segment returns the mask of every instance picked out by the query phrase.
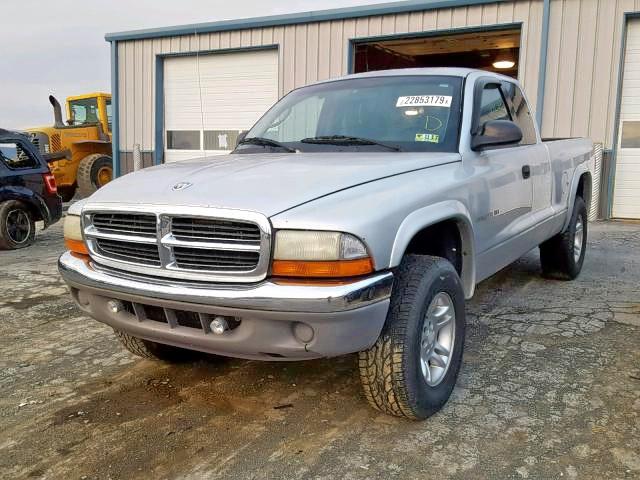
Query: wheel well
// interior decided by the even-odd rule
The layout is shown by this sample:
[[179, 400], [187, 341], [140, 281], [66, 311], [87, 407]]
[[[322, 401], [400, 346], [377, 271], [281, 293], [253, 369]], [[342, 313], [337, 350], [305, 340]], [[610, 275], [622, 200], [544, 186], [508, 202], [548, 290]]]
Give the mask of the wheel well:
[[415, 234], [406, 249], [405, 254], [409, 254], [430, 255], [445, 258], [454, 266], [459, 275], [462, 275], [463, 257], [462, 241], [459, 226], [455, 220], [447, 220], [442, 222], [426, 227]]
[[14, 200], [20, 203], [30, 212], [32, 216], [34, 221], [40, 221], [44, 220], [41, 210], [35, 205], [30, 201], [24, 198], [18, 197], [16, 198], [8, 198], [5, 200], [0, 201], [0, 205], [8, 201]]
[[580, 197], [584, 200], [587, 207], [587, 211], [589, 211], [592, 194], [592, 181], [590, 172], [585, 172], [580, 177], [577, 189], [576, 196]]

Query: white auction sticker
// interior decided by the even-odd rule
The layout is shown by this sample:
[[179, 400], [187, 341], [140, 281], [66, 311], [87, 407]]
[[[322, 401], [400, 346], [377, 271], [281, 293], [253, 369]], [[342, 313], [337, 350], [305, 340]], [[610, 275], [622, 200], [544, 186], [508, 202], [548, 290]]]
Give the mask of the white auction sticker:
[[396, 107], [427, 106], [433, 106], [451, 108], [452, 96], [432, 95], [419, 95], [417, 96], [403, 96], [398, 98]]

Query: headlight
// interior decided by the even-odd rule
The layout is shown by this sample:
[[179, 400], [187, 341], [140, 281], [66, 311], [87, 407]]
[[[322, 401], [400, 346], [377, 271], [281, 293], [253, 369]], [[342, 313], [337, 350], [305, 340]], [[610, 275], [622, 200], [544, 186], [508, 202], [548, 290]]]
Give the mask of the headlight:
[[81, 217], [76, 215], [72, 215], [68, 214], [65, 218], [64, 223], [64, 238], [66, 247], [73, 252], [85, 255], [89, 254], [88, 250], [82, 236]]
[[351, 234], [335, 232], [315, 231], [281, 230], [276, 233], [275, 241], [274, 260], [272, 266], [272, 275], [294, 277], [349, 277], [367, 274], [373, 271], [373, 264], [363, 242]]

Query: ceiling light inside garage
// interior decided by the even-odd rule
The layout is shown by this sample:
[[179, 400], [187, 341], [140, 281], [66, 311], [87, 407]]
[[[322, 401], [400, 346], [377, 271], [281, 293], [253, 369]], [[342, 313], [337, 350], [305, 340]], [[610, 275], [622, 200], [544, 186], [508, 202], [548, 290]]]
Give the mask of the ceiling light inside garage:
[[509, 69], [514, 67], [515, 66], [515, 62], [510, 60], [501, 60], [493, 63], [493, 67], [497, 69]]

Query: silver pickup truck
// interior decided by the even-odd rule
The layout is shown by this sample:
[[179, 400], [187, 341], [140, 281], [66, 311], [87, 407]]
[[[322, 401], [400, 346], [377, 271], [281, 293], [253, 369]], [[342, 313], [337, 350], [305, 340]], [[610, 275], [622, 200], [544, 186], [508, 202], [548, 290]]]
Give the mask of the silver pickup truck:
[[587, 239], [587, 210], [592, 188], [588, 166], [593, 144], [584, 139], [542, 141], [523, 92], [515, 79], [482, 71], [446, 68], [386, 71], [348, 76], [296, 89], [273, 106], [239, 142], [233, 154], [148, 168], [117, 179], [68, 211], [65, 226], [66, 251], [59, 260], [59, 269], [79, 307], [90, 316], [111, 326], [127, 348], [140, 356], [170, 359], [193, 350], [226, 356], [265, 360], [301, 360], [357, 353], [364, 393], [373, 407], [393, 415], [422, 420], [439, 410], [451, 395], [460, 368], [465, 336], [465, 300], [473, 296], [475, 285], [538, 246], [544, 276], [574, 280], [583, 265]]

